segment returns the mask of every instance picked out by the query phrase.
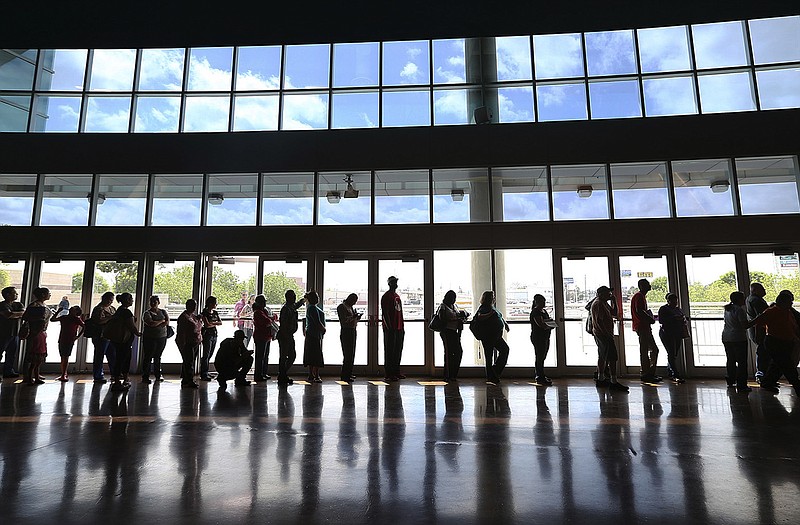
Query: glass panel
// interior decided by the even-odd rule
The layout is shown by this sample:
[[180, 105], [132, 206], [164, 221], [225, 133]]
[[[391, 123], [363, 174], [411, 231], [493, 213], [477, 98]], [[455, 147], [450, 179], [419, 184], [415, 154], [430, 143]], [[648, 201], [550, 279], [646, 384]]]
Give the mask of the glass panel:
[[271, 131], [278, 130], [278, 119], [280, 98], [279, 95], [271, 95], [267, 96], [235, 96], [235, 100], [233, 131]]
[[642, 29], [637, 30], [641, 67], [642, 73], [648, 73], [690, 70], [692, 66], [689, 47], [688, 28], [684, 26]]
[[[508, 362], [508, 366], [534, 366], [534, 354], [530, 337], [531, 333], [530, 316], [534, 294], [544, 295], [546, 302], [545, 310], [555, 319], [552, 253], [548, 248], [537, 250], [495, 250], [496, 305], [510, 325], [511, 330], [504, 335], [512, 349]], [[556, 366], [556, 332], [552, 330], [550, 349], [544, 366], [552, 367]]]
[[40, 226], [86, 226], [88, 222], [89, 201], [88, 196], [91, 192], [92, 184], [92, 175], [45, 175], [43, 182], [43, 194]]
[[749, 279], [751, 283], [759, 282], [764, 286], [766, 293], [765, 300], [769, 303], [775, 300], [780, 290], [789, 289], [796, 297], [800, 297], [800, 260], [797, 253], [786, 255], [775, 255], [771, 253], [747, 253], [747, 260], [749, 275]]
[[580, 33], [573, 34], [545, 35], [537, 35], [533, 36], [534, 60], [536, 79], [549, 79], [573, 77], [584, 77], [584, 69], [582, 43]]
[[[23, 277], [25, 272], [26, 264], [24, 261], [19, 261], [15, 262], [0, 262], [0, 289], [7, 287], [16, 287], [18, 295], [23, 288]], [[24, 298], [20, 297], [18, 301], [24, 303]]]
[[350, 224], [369, 224], [371, 220], [370, 187], [371, 183], [371, 172], [348, 172], [319, 173], [318, 224], [322, 225], [335, 224], [343, 225]]
[[27, 59], [22, 55], [12, 52], [14, 50], [2, 49], [0, 52], [0, 90], [32, 90], [34, 71], [34, 60]]
[[670, 217], [669, 198], [667, 183], [667, 171], [665, 163], [634, 163], [630, 164], [611, 164], [611, 179], [615, 218], [637, 218]]
[[[633, 331], [632, 324], [631, 301], [633, 295], [639, 291], [638, 284], [639, 279], [647, 279], [651, 285], [651, 290], [646, 296], [648, 307], [653, 314], [657, 314], [660, 307], [666, 303], [665, 297], [668, 292], [678, 292], [671, 288], [668, 279], [668, 271], [666, 255], [657, 258], [638, 256], [619, 256], [619, 262], [622, 304], [620, 305], [622, 310], [624, 322], [626, 366], [631, 367], [639, 367], [641, 363], [638, 335]], [[660, 325], [656, 324], [651, 326], [654, 337], [660, 349], [657, 366], [667, 366], [667, 356], [659, 337], [658, 333]]]
[[579, 165], [577, 166], [556, 166], [551, 169], [554, 215], [554, 220], [609, 219], [605, 165]]
[[763, 214], [796, 213], [800, 212], [800, 205], [798, 201], [797, 180], [799, 173], [796, 157], [739, 158], [735, 160], [742, 214]]
[[181, 100], [179, 96], [170, 96], [168, 97], [136, 97], [136, 112], [134, 126], [134, 132], [178, 132], [180, 107]]
[[589, 87], [592, 119], [619, 118], [638, 117], [642, 116], [639, 88], [639, 84], [637, 80], [590, 82]]
[[433, 177], [434, 190], [433, 196], [434, 223], [483, 222], [489, 222], [489, 199], [488, 174], [486, 168], [475, 168], [471, 169], [443, 170], [433, 170]]
[[379, 122], [379, 96], [378, 92], [338, 93], [333, 94], [332, 128], [370, 128], [377, 127]]
[[312, 45], [289, 45], [285, 47], [284, 89], [327, 88], [329, 84], [330, 56], [330, 44], [314, 44]]
[[534, 122], [533, 88], [530, 86], [518, 87], [499, 88], [495, 90], [489, 90], [490, 94], [496, 93], [498, 104], [498, 114], [496, 117], [500, 123], [513, 122]]
[[33, 126], [33, 131], [40, 132], [77, 132], [79, 122], [81, 107], [81, 97], [71, 97], [49, 96], [36, 96], [35, 101], [35, 110]]
[[[473, 315], [477, 310], [482, 292], [492, 289], [491, 270], [491, 252], [487, 250], [474, 251], [466, 250], [434, 251], [433, 258], [434, 305], [437, 309], [448, 289], [457, 293], [456, 303], [459, 307]], [[485, 363], [480, 343], [475, 339], [471, 331], [465, 327], [461, 339], [464, 352], [461, 367], [484, 367]], [[444, 350], [440, 335], [435, 337], [435, 366], [444, 367]]]
[[723, 306], [729, 302], [730, 293], [737, 290], [737, 279], [735, 269], [735, 256], [731, 254], [714, 254], [709, 257], [685, 255], [690, 307], [691, 342], [694, 356], [694, 365], [699, 367], [712, 366], [725, 366], [726, 359], [721, 337], [723, 326]]
[[93, 52], [91, 70], [89, 81], [89, 91], [132, 91], [136, 53], [135, 49], [95, 49]]
[[209, 176], [208, 182], [209, 186], [207, 216], [206, 224], [210, 226], [225, 225], [256, 225], [256, 210], [258, 194], [258, 174], [214, 174]]
[[264, 173], [263, 180], [262, 225], [278, 225], [313, 224], [314, 173]]
[[[399, 260], [378, 260], [378, 269], [379, 297], [387, 291], [387, 278], [395, 275], [398, 279], [398, 287], [397, 292], [401, 299], [402, 304], [405, 334], [402, 355], [401, 366], [420, 366], [425, 364], [425, 355], [424, 334], [427, 329], [424, 313], [425, 298], [424, 273], [424, 262], [420, 260], [415, 262], [403, 262]], [[378, 337], [378, 365], [384, 365], [384, 338], [381, 330]], [[380, 316], [380, 305], [378, 309]]]
[[84, 77], [87, 55], [87, 50], [43, 50], [40, 58], [42, 70], [37, 79], [38, 89], [46, 91], [79, 91], [83, 89]]
[[[356, 347], [354, 365], [366, 365], [368, 357], [368, 338], [367, 313], [376, 310], [373, 306], [368, 304], [368, 260], [347, 260], [342, 263], [324, 262], [324, 289], [320, 306], [325, 313], [328, 332], [323, 343], [325, 361], [335, 366], [343, 362], [343, 355], [339, 338], [340, 329], [336, 309], [350, 293], [355, 293], [359, 296], [354, 309], [365, 314], [357, 326]], [[298, 345], [298, 362], [302, 354]]]
[[151, 223], [155, 226], [199, 226], [203, 185], [203, 175], [156, 175], [154, 178], [152, 219]]
[[434, 93], [434, 125], [469, 124], [472, 120], [472, 115], [469, 114], [467, 102], [468, 90], [436, 90]]
[[744, 111], [751, 111], [756, 109], [756, 105], [751, 76], [749, 72], [739, 72], [716, 75], [699, 75], [698, 80], [701, 104], [703, 113], [710, 113]]
[[375, 224], [430, 223], [429, 192], [429, 170], [408, 170], [406, 171], [375, 171], [374, 189], [375, 193]]
[[588, 257], [580, 260], [561, 259], [563, 283], [565, 347], [566, 345], [566, 365], [571, 366], [591, 366], [596, 367], [598, 356], [596, 343], [592, 335], [586, 332], [585, 328], [588, 312], [585, 307], [587, 303], [595, 297], [597, 288], [604, 285], [609, 287], [608, 259], [604, 257]]
[[31, 96], [20, 96], [0, 95], [0, 132], [23, 132], [27, 131], [28, 119], [30, 112]]
[[750, 33], [755, 64], [776, 63], [781, 62], [800, 61], [800, 16], [790, 16], [792, 17], [770, 18], [749, 21]]
[[[171, 326], [176, 330], [177, 324], [177, 319], [184, 310], [186, 301], [190, 298], [198, 298], [193, 294], [195, 261], [185, 261], [165, 262], [155, 261], [154, 274], [154, 282], [152, 295], [158, 295], [160, 300], [160, 307], [168, 312]], [[168, 341], [162, 357], [162, 363], [169, 364], [181, 363], [182, 359], [177, 346], [173, 341]]]
[[538, 105], [538, 121], [575, 120], [584, 120], [588, 118], [587, 109], [585, 83], [573, 84], [537, 85], [536, 90]]
[[0, 175], [0, 226], [31, 226], [33, 206], [36, 189], [37, 175]]
[[229, 96], [191, 96], [185, 98], [184, 132], [228, 132], [229, 110], [230, 100]]
[[675, 192], [677, 217], [694, 216], [733, 215], [732, 195], [730, 190], [731, 180], [731, 172], [729, 162], [725, 160], [676, 161], [672, 163], [673, 181]]
[[[58, 309], [58, 305], [65, 297], [71, 306], [81, 306], [81, 298], [83, 286], [83, 274], [85, 266], [85, 261], [74, 261], [42, 262], [40, 276], [35, 286], [49, 288], [52, 297], [46, 303], [53, 313]], [[50, 322], [47, 332], [47, 363], [60, 363], [60, 357], [58, 347], [58, 340], [61, 328], [61, 322]], [[78, 345], [85, 344], [86, 338], [79, 338], [74, 347], [69, 362], [76, 363], [77, 350]], [[20, 302], [26, 305], [33, 301], [33, 296], [26, 299], [20, 296]], [[87, 314], [91, 312], [83, 312]]]
[[180, 91], [183, 81], [185, 54], [185, 49], [178, 48], [174, 49], [141, 49], [141, 63], [139, 75], [139, 84], [138, 89], [142, 91]]
[[645, 78], [643, 82], [645, 110], [646, 116], [659, 116], [693, 114], [697, 113], [697, 104], [693, 76], [680, 77]]
[[334, 44], [334, 60], [333, 87], [378, 86], [379, 55], [379, 44], [375, 41], [365, 43]]
[[744, 28], [744, 23], [740, 21], [696, 25], [692, 25], [692, 33], [695, 56], [695, 62], [697, 69], [715, 68], [748, 65], [749, 61]]
[[147, 194], [148, 175], [139, 175], [117, 174], [113, 175], [99, 175], [96, 221], [96, 226], [144, 226]]
[[429, 41], [404, 41], [402, 42], [383, 42], [383, 86], [390, 86], [412, 84], [429, 84], [430, 82]]
[[760, 107], [765, 110], [772, 109], [795, 108], [800, 107], [800, 68], [792, 68], [790, 69], [762, 70], [756, 72], [756, 77], [758, 84]]
[[[263, 283], [262, 293], [264, 294], [268, 305], [274, 313], [279, 314], [282, 307], [285, 302], [285, 292], [290, 289], [294, 290], [298, 298], [302, 298], [305, 292], [311, 289], [307, 282], [307, 261], [289, 263], [281, 260], [264, 261], [262, 269]], [[304, 343], [304, 337], [301, 326], [295, 334], [296, 349], [301, 353]], [[305, 305], [298, 309], [298, 319], [304, 319], [306, 310]], [[333, 341], [334, 337], [329, 334], [327, 341]], [[272, 347], [277, 350], [277, 346]], [[279, 344], [275, 341], [274, 345]]]
[[276, 90], [280, 88], [281, 46], [255, 46], [253, 47], [239, 47], [237, 57], [236, 91], [247, 91]]
[[326, 129], [328, 126], [328, 94], [291, 94], [283, 96], [283, 104], [284, 102], [282, 129], [286, 130], [309, 129]]
[[127, 132], [129, 124], [131, 99], [128, 97], [87, 97], [87, 109], [85, 127], [85, 132]]
[[[218, 342], [233, 336], [234, 332], [238, 329], [243, 329], [251, 327], [247, 320], [236, 319], [236, 310], [241, 308], [245, 305], [241, 301], [243, 296], [247, 296], [248, 301], [257, 294], [256, 285], [256, 277], [258, 270], [258, 258], [243, 256], [222, 256], [211, 259], [212, 271], [211, 295], [217, 298], [217, 311], [223, 324], [218, 327]], [[271, 344], [270, 363], [275, 366], [278, 360], [277, 341]], [[198, 298], [198, 309], [202, 310], [206, 297]], [[248, 341], [248, 348], [254, 349], [253, 341]], [[279, 309], [270, 311], [276, 315], [280, 314]]]
[[495, 37], [497, 72], [497, 81], [518, 80], [528, 80], [532, 79], [531, 47], [531, 41], [529, 36], [518, 36], [514, 37]]
[[231, 91], [233, 47], [221, 47], [219, 48], [196, 48], [190, 49], [190, 59], [187, 89], [191, 91]]
[[414, 91], [388, 92], [384, 91], [382, 94], [383, 100], [383, 116], [382, 123], [383, 127], [406, 126], [429, 126], [431, 122], [430, 92], [426, 91]]
[[620, 31], [613, 31], [590, 33], [585, 33], [588, 74], [591, 76], [637, 74], [634, 39], [632, 30], [622, 30]]
[[546, 167], [531, 167], [529, 168], [492, 168], [492, 175], [493, 189], [501, 189], [502, 206], [494, 205], [494, 221], [498, 222], [527, 221], [549, 221], [549, 200]]
[[434, 71], [433, 80], [434, 84], [439, 84], [462, 83], [466, 82], [465, 43], [465, 39], [452, 39], [448, 40], [433, 40], [433, 61]]

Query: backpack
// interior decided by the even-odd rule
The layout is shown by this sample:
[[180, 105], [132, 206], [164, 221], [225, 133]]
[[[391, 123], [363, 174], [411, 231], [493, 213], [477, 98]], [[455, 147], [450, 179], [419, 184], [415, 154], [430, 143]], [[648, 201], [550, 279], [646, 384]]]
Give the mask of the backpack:
[[128, 341], [130, 333], [125, 325], [125, 320], [121, 317], [114, 314], [102, 328], [102, 337], [114, 343], [122, 343]]
[[89, 318], [85, 320], [85, 325], [84, 329], [83, 336], [87, 338], [94, 338], [102, 336], [102, 327], [96, 323], [95, 319]]
[[591, 307], [594, 302], [596, 298], [594, 298], [586, 304], [585, 308], [588, 312], [588, 314], [585, 325], [585, 331], [588, 333], [593, 335], [593, 320], [592, 316]]

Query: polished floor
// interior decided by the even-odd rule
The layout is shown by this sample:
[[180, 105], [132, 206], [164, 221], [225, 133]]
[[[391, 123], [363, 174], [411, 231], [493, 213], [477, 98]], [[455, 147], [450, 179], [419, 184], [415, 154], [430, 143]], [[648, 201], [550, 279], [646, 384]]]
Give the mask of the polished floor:
[[748, 396], [727, 391], [723, 381], [691, 381], [684, 385], [646, 386], [631, 382], [630, 394], [599, 392], [589, 380], [559, 379], [553, 387], [538, 387], [518, 378], [497, 387], [472, 379], [458, 383], [426, 385], [412, 379], [386, 386], [361, 381], [346, 387], [330, 380], [321, 385], [293, 385], [282, 390], [274, 383], [219, 392], [216, 383], [203, 384], [199, 390], [181, 389], [179, 383], [136, 384], [124, 395], [80, 377], [66, 384], [49, 383], [32, 388], [5, 379], [0, 390], [0, 523], [415, 523], [798, 523], [800, 519], [800, 401], [788, 388], [777, 397], [756, 389]]

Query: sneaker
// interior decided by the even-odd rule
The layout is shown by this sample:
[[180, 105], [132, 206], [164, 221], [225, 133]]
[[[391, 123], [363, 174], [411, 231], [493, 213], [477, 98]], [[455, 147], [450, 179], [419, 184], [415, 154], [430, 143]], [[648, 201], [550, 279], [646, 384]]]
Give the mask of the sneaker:
[[402, 379], [406, 379], [406, 376], [403, 374], [398, 374], [397, 377], [397, 379], [402, 380]]
[[263, 375], [261, 379], [267, 381], [265, 380], [270, 380], [271, 378], [271, 376], [269, 375]]
[[165, 380], [166, 379], [162, 376], [159, 377], [155, 379], [157, 380], [155, 381], [160, 382], [164, 382]]
[[227, 388], [227, 382], [222, 380], [218, 380], [219, 388], [221, 390], [226, 390]]
[[212, 378], [209, 376], [201, 376], [200, 379], [202, 381], [204, 381], [208, 382], [212, 381]]
[[100, 384], [104, 384], [108, 382], [107, 381], [105, 378], [101, 378], [100, 379], [96, 379], [95, 378], [94, 383]]
[[58, 381], [63, 382], [68, 382], [68, 378], [64, 376], [61, 376], [57, 378]]
[[595, 379], [595, 383], [596, 387], [601, 388], [610, 387], [611, 383], [609, 379]]
[[236, 380], [234, 384], [238, 387], [248, 386], [252, 383], [248, 380]]
[[774, 385], [769, 385], [761, 384], [761, 389], [767, 392], [769, 392], [774, 394], [778, 394], [780, 392], [778, 386]]
[[277, 381], [279, 385], [289, 385], [293, 384], [293, 380], [291, 378], [287, 377], [281, 378], [279, 377]]
[[539, 384], [542, 385], [552, 385], [552, 380], [549, 378], [545, 376], [538, 376], [540, 377], [536, 377], [534, 381]]
[[315, 383], [323, 383], [323, 380], [319, 377], [315, 377], [312, 382]]
[[737, 393], [744, 393], [751, 392], [752, 390], [752, 388], [746, 385], [742, 385], [744, 386], [737, 386], [736, 389]]
[[352, 383], [353, 381], [353, 379], [349, 377], [345, 378], [343, 377], [339, 379], [341, 380], [340, 381], [348, 383]]
[[3, 375], [4, 378], [19, 378], [20, 376], [20, 374], [16, 372], [12, 372], [12, 373]]
[[673, 376], [669, 378], [671, 381], [677, 384], [681, 384], [685, 383], [685, 380], [682, 378], [675, 376]]
[[626, 386], [622, 384], [617, 382], [614, 382], [609, 384], [609, 389], [612, 390], [623, 392], [629, 392], [629, 388]]
[[661, 383], [663, 382], [663, 378], [662, 376], [654, 375], [652, 379], [654, 383]]
[[38, 378], [33, 381], [34, 384], [45, 384], [45, 380]]

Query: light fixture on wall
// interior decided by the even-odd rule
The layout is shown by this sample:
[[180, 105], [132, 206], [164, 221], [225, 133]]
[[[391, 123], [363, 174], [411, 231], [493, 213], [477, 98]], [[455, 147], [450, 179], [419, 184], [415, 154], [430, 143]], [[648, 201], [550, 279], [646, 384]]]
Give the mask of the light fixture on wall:
[[338, 191], [328, 191], [326, 194], [326, 198], [329, 203], [332, 204], [336, 204], [340, 202], [341, 198], [341, 193]]
[[[97, 199], [97, 205], [101, 205], [105, 202], [106, 198], [105, 194], [101, 193], [99, 193]], [[87, 194], [87, 199], [91, 204], [92, 198], [92, 194], [91, 192]]]
[[577, 193], [580, 198], [588, 198], [592, 197], [593, 189], [591, 185], [585, 185], [583, 186], [578, 186], [577, 191]]
[[359, 194], [358, 190], [354, 188], [353, 182], [351, 174], [347, 174], [343, 180], [347, 183], [347, 187], [344, 193], [344, 198], [358, 198]]
[[215, 206], [223, 205], [222, 204], [224, 200], [224, 194], [222, 193], [209, 193], [208, 200], [209, 204]]
[[728, 191], [730, 184], [728, 180], [721, 180], [719, 181], [714, 181], [710, 183], [710, 188], [713, 193], [724, 193]]
[[455, 189], [451, 191], [451, 197], [454, 202], [460, 202], [464, 200], [464, 190], [462, 189]]

